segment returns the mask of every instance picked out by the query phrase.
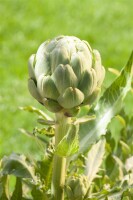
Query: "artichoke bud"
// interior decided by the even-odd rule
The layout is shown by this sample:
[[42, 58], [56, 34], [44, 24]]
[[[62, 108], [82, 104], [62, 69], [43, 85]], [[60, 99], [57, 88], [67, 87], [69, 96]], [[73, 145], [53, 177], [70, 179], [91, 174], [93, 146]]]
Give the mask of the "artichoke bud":
[[88, 180], [86, 176], [84, 175], [79, 175], [81, 176], [76, 176], [78, 177], [74, 176], [69, 178], [66, 184], [66, 192], [68, 200], [83, 200], [87, 193], [88, 187], [89, 183], [88, 185]]
[[84, 95], [79, 89], [70, 87], [68, 88], [67, 88], [63, 94], [59, 96], [58, 101], [61, 106], [67, 109], [70, 109], [75, 107], [79, 105], [83, 102], [84, 98]]
[[90, 107], [94, 101], [99, 93], [97, 88], [100, 88], [105, 76], [105, 71], [101, 63], [101, 58], [99, 52], [96, 50], [92, 50], [90, 46], [87, 42], [81, 40], [73, 36], [59, 36], [51, 40], [44, 42], [39, 48], [36, 54], [31, 56], [29, 60], [28, 67], [29, 75], [30, 79], [28, 85], [29, 90], [32, 96], [38, 101], [43, 104], [46, 108], [52, 112], [59, 112], [61, 110], [69, 116], [75, 116], [81, 106], [89, 103]]
[[58, 104], [59, 103], [53, 100], [44, 98], [42, 102], [43, 102], [44, 106], [50, 111], [55, 113], [61, 111], [62, 109], [62, 107]]

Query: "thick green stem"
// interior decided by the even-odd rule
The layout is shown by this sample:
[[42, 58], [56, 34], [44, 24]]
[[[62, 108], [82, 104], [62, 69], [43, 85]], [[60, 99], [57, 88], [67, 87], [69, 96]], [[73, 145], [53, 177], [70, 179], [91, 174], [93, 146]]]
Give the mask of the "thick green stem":
[[[60, 157], [56, 155], [54, 155], [53, 168], [52, 185], [52, 193], [54, 200], [64, 200], [64, 186], [65, 182], [66, 168], [66, 158], [64, 157]], [[56, 123], [57, 121], [55, 132], [55, 149], [61, 140], [66, 134], [70, 124], [70, 118], [66, 117], [63, 113], [60, 113], [56, 114]]]

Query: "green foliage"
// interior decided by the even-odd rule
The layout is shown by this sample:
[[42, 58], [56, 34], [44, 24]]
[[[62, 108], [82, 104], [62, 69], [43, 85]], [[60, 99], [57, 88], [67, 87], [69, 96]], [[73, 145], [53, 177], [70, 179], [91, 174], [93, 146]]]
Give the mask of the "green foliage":
[[72, 124], [70, 129], [67, 134], [67, 135], [64, 136], [62, 140], [61, 140], [57, 146], [55, 153], [59, 156], [63, 156], [66, 157], [70, 156], [74, 154], [78, 151], [79, 147], [79, 143], [78, 134], [79, 126], [77, 125]]
[[106, 129], [112, 118], [119, 112], [121, 108], [122, 102], [127, 93], [131, 88], [131, 85], [133, 73], [133, 51], [132, 53], [127, 64], [123, 69], [120, 74], [115, 80], [105, 91], [103, 95], [98, 102], [94, 110], [96, 115], [96, 120], [87, 123], [82, 125], [79, 133], [80, 135], [80, 150], [81, 152], [87, 150], [90, 144], [94, 143], [100, 136], [106, 134]]
[[[106, 89], [96, 105], [93, 108], [83, 107], [78, 115], [78, 118], [73, 117], [71, 122], [72, 124], [65, 135], [55, 149], [54, 134], [57, 123], [52, 115], [46, 114], [40, 110], [33, 107], [25, 107], [20, 109], [38, 114], [38, 126], [34, 129], [32, 133], [24, 129], [20, 130], [24, 133], [38, 141], [42, 147], [44, 155], [41, 159], [30, 159], [24, 155], [14, 154], [14, 153], [9, 156], [5, 156], [1, 159], [0, 166], [0, 200], [51, 200], [51, 187], [53, 164], [53, 159], [54, 155], [62, 156], [67, 158], [67, 170], [65, 186], [65, 200], [79, 199], [88, 200], [127, 200], [133, 198], [133, 125], [133, 115], [128, 115], [126, 110], [127, 106], [123, 104], [124, 98], [131, 89], [133, 66], [133, 53], [132, 53], [127, 64], [111, 85]], [[11, 184], [11, 176], [15, 176], [16, 180], [14, 187]], [[119, 123], [119, 128], [114, 129], [114, 123]], [[78, 149], [78, 144], [80, 148]]]

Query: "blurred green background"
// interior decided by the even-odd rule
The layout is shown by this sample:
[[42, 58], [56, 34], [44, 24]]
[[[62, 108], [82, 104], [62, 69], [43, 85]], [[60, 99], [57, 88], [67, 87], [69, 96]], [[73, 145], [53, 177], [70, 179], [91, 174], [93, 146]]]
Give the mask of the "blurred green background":
[[[30, 95], [27, 88], [27, 78], [28, 80], [27, 63], [28, 59], [31, 54], [36, 52], [39, 45], [46, 40], [61, 34], [66, 35], [74, 35], [89, 42], [92, 47], [98, 49], [102, 56], [103, 65], [107, 68], [110, 67], [120, 69], [125, 65], [133, 47], [133, 1], [129, 0], [118, 0], [114, 1], [110, 0], [48, 0], [0, 0], [0, 156], [14, 152], [36, 155], [40, 149], [34, 140], [28, 138], [20, 133], [19, 128], [24, 128], [31, 131], [36, 124], [36, 118], [33, 114], [27, 113], [18, 109], [19, 106], [24, 106], [31, 105], [43, 109]], [[104, 83], [104, 87], [107, 87], [115, 77], [115, 76], [108, 72]], [[131, 103], [131, 94], [127, 99], [129, 111], [133, 111]]]

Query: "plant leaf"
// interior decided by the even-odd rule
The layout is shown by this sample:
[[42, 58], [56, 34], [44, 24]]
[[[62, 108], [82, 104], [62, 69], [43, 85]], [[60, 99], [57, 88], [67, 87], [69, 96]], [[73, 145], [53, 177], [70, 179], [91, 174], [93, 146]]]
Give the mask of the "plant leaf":
[[90, 185], [94, 178], [95, 178], [101, 164], [102, 164], [103, 158], [105, 151], [105, 144], [106, 142], [104, 138], [102, 139], [98, 142], [92, 146], [89, 152], [87, 157], [86, 170], [86, 176], [88, 177], [89, 185]]
[[26, 157], [23, 155], [18, 155], [14, 153], [9, 156], [10, 157], [4, 156], [4, 158], [2, 160], [2, 175], [9, 175], [11, 174], [17, 177], [22, 178], [32, 178], [35, 182], [36, 180], [36, 178], [34, 174], [34, 170], [33, 166], [32, 166], [26, 161]]
[[49, 140], [49, 138], [45, 135], [43, 133], [43, 135], [36, 133], [34, 133], [34, 134], [22, 128], [19, 128], [20, 132], [30, 137], [32, 137], [39, 140], [45, 144], [48, 144]]
[[12, 195], [11, 200], [22, 200], [22, 180], [20, 178], [16, 178], [16, 183], [14, 191]]
[[74, 154], [78, 151], [79, 147], [78, 131], [79, 127], [80, 126], [72, 124], [72, 126], [70, 130], [67, 134], [67, 135], [63, 137], [63, 138], [58, 145], [55, 152], [58, 156], [64, 156], [64, 157], [73, 155]]
[[5, 176], [1, 176], [0, 179], [0, 200], [9, 200], [9, 192], [8, 181], [8, 177], [6, 174]]
[[44, 118], [42, 119], [48, 120], [52, 120], [52, 119], [49, 115], [38, 109], [32, 106], [27, 106], [25, 107], [19, 107], [20, 110], [29, 111], [27, 112], [35, 113], [42, 117]]
[[120, 110], [122, 103], [123, 100], [127, 93], [131, 88], [131, 84], [133, 73], [133, 51], [127, 63], [127, 64], [123, 69], [120, 74], [111, 85], [109, 88], [107, 88], [103, 95], [100, 99], [95, 109], [96, 115], [96, 120], [91, 121], [86, 123], [85, 124], [80, 126], [79, 135], [80, 133], [80, 149], [79, 153], [80, 153], [87, 150], [91, 144], [92, 144], [99, 139], [101, 135], [105, 135], [106, 133], [106, 129], [111, 120]]
[[95, 119], [95, 115], [90, 115], [92, 116], [87, 115], [86, 116], [79, 118], [73, 123], [76, 124], [82, 124], [90, 121]]

